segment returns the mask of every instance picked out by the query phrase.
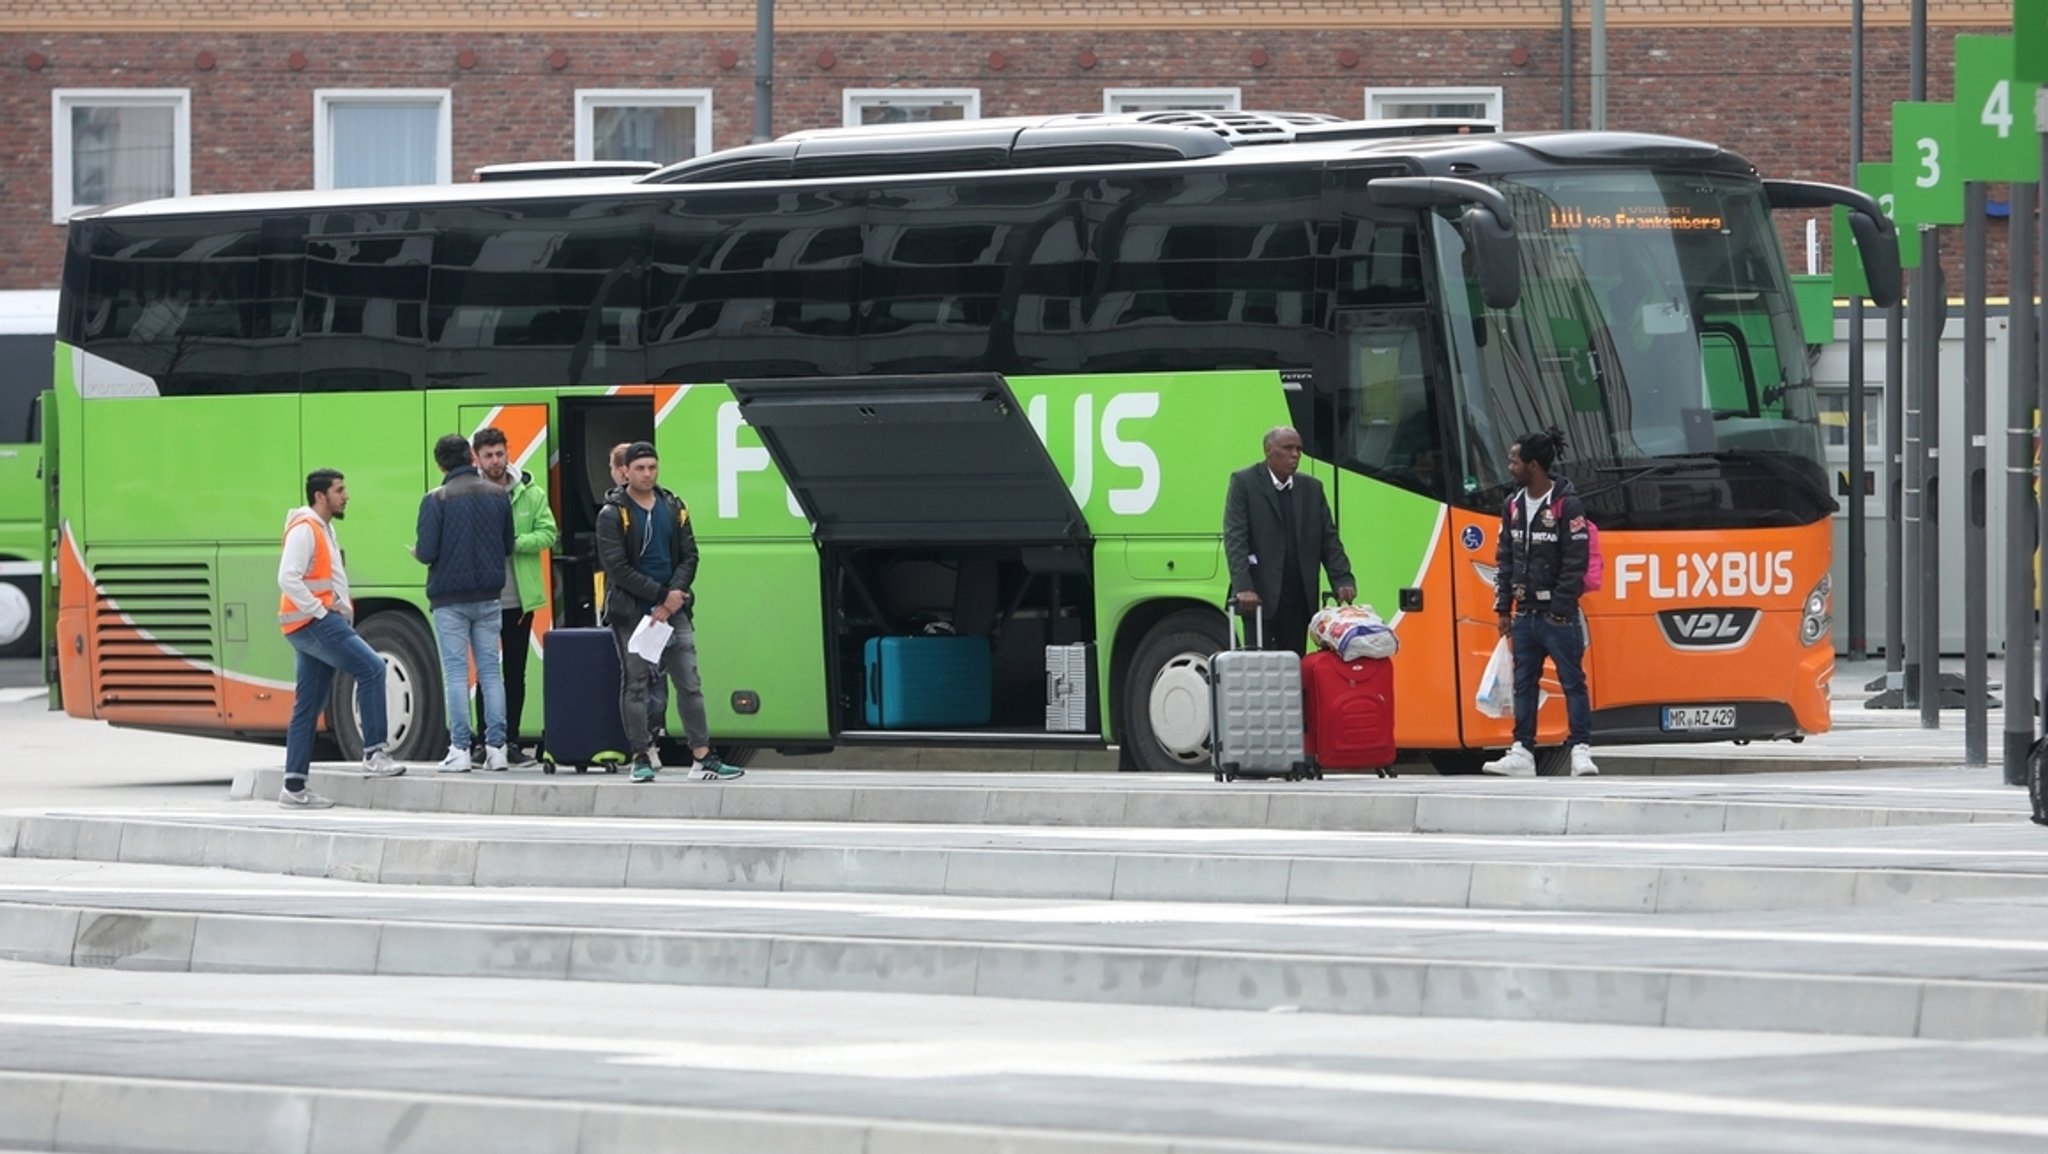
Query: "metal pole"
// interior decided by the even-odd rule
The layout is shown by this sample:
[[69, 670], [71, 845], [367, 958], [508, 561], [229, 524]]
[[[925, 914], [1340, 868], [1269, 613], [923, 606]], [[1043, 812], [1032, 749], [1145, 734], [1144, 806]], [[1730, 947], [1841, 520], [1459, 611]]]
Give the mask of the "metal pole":
[[1931, 227], [1924, 231], [1920, 274], [1926, 287], [1924, 295], [1916, 298], [1915, 310], [1923, 312], [1910, 383], [1920, 415], [1919, 428], [1923, 458], [1920, 475], [1919, 564], [1914, 582], [1918, 603], [1918, 633], [1921, 685], [1918, 699], [1922, 728], [1939, 729], [1941, 722], [1941, 563], [1939, 469], [1940, 416], [1939, 343], [1945, 329], [1946, 311], [1941, 253], [1942, 229]]
[[[1904, 426], [1902, 434], [1903, 492], [1902, 522], [1903, 590], [1914, 590], [1922, 579], [1924, 558], [1920, 545], [1923, 529], [1925, 457], [1920, 361], [1925, 318], [1932, 313], [1927, 277], [1927, 245], [1932, 230], [1920, 230], [1922, 258], [1910, 279], [1908, 320], [1902, 342], [1902, 373], [1894, 382], [1905, 395]], [[1909, 709], [1921, 706], [1923, 685], [1922, 668], [1927, 656], [1920, 621], [1922, 602], [1916, 593], [1901, 596], [1905, 619], [1904, 650], [1904, 703]]]
[[[1866, 410], [1864, 307], [1861, 295], [1850, 298], [1848, 328], [1848, 441], [1847, 556], [1845, 560], [1847, 657], [1854, 662], [1868, 658], [1866, 598], [1867, 588], [1867, 513], [1864, 479], [1868, 466], [1865, 449]], [[1852, 9], [1850, 102], [1850, 184], [1854, 183], [1863, 155], [1863, 30], [1864, 0], [1853, 0]]]
[[1560, 70], [1561, 92], [1561, 129], [1569, 131], [1572, 127], [1574, 117], [1573, 98], [1575, 61], [1574, 54], [1573, 0], [1561, 0], [1561, 61]]
[[1607, 62], [1606, 37], [1606, 0], [1590, 0], [1591, 31], [1590, 44], [1590, 129], [1606, 130], [1606, 84]]
[[2029, 542], [2034, 535], [2036, 516], [2032, 483], [2032, 410], [2035, 404], [2035, 330], [2032, 303], [2034, 292], [2034, 217], [2038, 188], [2029, 182], [2011, 185], [2009, 227], [2009, 306], [2006, 480], [2006, 627], [2005, 631], [2003, 779], [2008, 786], [2026, 784], [2026, 756], [2033, 737], [2032, 711], [2034, 623], [2032, 605], [2033, 578]]
[[1978, 767], [1988, 765], [1987, 663], [1988, 635], [1988, 562], [1986, 530], [1986, 319], [1985, 315], [1987, 242], [1985, 218], [1986, 186], [1973, 180], [1965, 184], [1965, 342], [1962, 512], [1964, 521], [1965, 766]]
[[1887, 689], [1900, 689], [1902, 706], [1915, 704], [1913, 682], [1904, 676], [1905, 621], [1904, 616], [1905, 498], [1904, 412], [1905, 408], [1903, 335], [1904, 311], [1902, 303], [1886, 308], [1885, 346], [1884, 435], [1887, 543], [1886, 551], [1885, 642]]
[[753, 140], [756, 144], [773, 139], [773, 56], [774, 0], [756, 0], [756, 15], [755, 120]]
[[[2027, 423], [2038, 428], [2043, 414], [2048, 414], [2048, 293], [2044, 293], [2034, 317], [2033, 332], [2036, 357], [2033, 378], [2035, 389], [2032, 419]], [[2036, 288], [2048, 277], [2048, 227], [2036, 227]], [[2036, 496], [2037, 528], [2034, 544], [2037, 551], [2048, 538], [2048, 493]], [[2048, 698], [2048, 646], [2039, 646], [2035, 682], [2040, 698]], [[2048, 111], [2048, 97], [2036, 96], [2036, 128], [2048, 125], [2042, 118]], [[2041, 169], [2044, 180], [2048, 180], [2048, 131], [2041, 135]], [[2008, 696], [2008, 709], [2029, 708], [2030, 702], [2014, 702]], [[2022, 461], [2031, 461], [2034, 455], [2031, 442]], [[2035, 195], [2038, 204], [2041, 186], [2036, 186]], [[2030, 570], [2036, 561], [2031, 555], [2028, 560]], [[2044, 715], [2044, 724], [2048, 724], [2048, 715]]]

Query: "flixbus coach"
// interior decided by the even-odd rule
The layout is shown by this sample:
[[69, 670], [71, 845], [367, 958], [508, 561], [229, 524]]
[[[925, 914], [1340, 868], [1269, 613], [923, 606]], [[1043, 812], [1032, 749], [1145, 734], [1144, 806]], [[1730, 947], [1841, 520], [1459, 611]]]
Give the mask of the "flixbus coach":
[[[386, 658], [398, 755], [430, 759], [444, 743], [441, 691], [411, 530], [436, 436], [502, 427], [519, 464], [546, 477], [563, 533], [529, 675], [545, 678], [545, 628], [591, 621], [594, 520], [613, 443], [651, 438], [702, 544], [696, 623], [715, 739], [727, 747], [819, 748], [851, 742], [1115, 746], [1130, 769], [1201, 768], [1208, 757], [1207, 659], [1225, 642], [1222, 506], [1228, 472], [1256, 460], [1269, 427], [1298, 427], [1356, 568], [1357, 590], [1398, 632], [1398, 744], [1459, 770], [1510, 733], [1471, 704], [1495, 638], [1491, 563], [1511, 439], [1553, 425], [1568, 434], [1566, 464], [1603, 532], [1607, 585], [1586, 600], [1596, 738], [1604, 743], [1796, 736], [1829, 728], [1829, 494], [1809, 367], [1772, 209], [1847, 205], [1880, 300], [1897, 293], [1896, 235], [1867, 196], [1831, 186], [1773, 181], [1711, 143], [1620, 133], [1493, 134], [1476, 125], [1355, 123], [1295, 114], [1068, 116], [798, 134], [637, 174], [173, 200], [94, 210], [70, 221], [55, 376], [61, 610], [52, 626], [67, 711], [126, 725], [275, 738], [291, 708], [292, 656], [275, 623], [278, 536], [311, 468], [344, 470], [354, 499], [340, 531], [363, 634]], [[986, 725], [884, 731], [868, 720], [867, 639], [930, 630], [985, 638], [993, 687]], [[1090, 681], [1084, 711], [1047, 711], [1048, 647]], [[326, 713], [345, 752], [360, 747], [346, 683]], [[1555, 701], [1542, 718], [1545, 743], [1564, 732]]]

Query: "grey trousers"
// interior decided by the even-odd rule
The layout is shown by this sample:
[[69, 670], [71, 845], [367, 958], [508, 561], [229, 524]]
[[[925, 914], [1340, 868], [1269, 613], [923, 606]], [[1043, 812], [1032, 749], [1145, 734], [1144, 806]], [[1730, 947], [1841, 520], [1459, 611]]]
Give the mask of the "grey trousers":
[[630, 746], [635, 753], [649, 750], [653, 744], [649, 705], [650, 691], [664, 674], [672, 681], [684, 724], [685, 740], [692, 751], [709, 744], [708, 723], [691, 621], [680, 612], [669, 619], [673, 631], [658, 666], [631, 653], [626, 646], [638, 621], [611, 624], [621, 654], [622, 674], [621, 718]]

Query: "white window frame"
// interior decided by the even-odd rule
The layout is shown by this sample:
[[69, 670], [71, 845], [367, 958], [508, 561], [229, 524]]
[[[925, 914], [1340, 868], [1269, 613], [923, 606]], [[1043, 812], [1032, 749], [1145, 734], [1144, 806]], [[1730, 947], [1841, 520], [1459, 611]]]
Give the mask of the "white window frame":
[[932, 88], [848, 88], [842, 90], [842, 125], [846, 127], [861, 127], [860, 110], [864, 107], [909, 104], [921, 105], [955, 103], [964, 105], [964, 122], [980, 119], [981, 90], [977, 88], [944, 89]]
[[445, 88], [377, 88], [361, 89], [321, 88], [314, 91], [314, 188], [322, 190], [333, 189], [333, 160], [330, 136], [330, 111], [337, 104], [411, 103], [434, 101], [438, 106], [438, 153], [435, 164], [435, 184], [452, 184], [452, 90]]
[[1440, 87], [1369, 87], [1364, 90], [1364, 115], [1367, 120], [1393, 119], [1379, 109], [1381, 101], [1423, 101], [1432, 102], [1485, 103], [1490, 113], [1486, 118], [1498, 129], [1504, 127], [1504, 88], [1497, 86], [1444, 86]]
[[580, 162], [594, 162], [594, 112], [600, 107], [693, 107], [697, 113], [693, 156], [703, 156], [713, 150], [712, 112], [713, 90], [705, 88], [685, 89], [577, 89], [575, 96], [575, 159]]
[[1242, 111], [1242, 89], [1237, 87], [1141, 87], [1137, 88], [1104, 88], [1103, 112], [1113, 114], [1121, 112], [1119, 102], [1129, 99], [1150, 103], [1184, 101], [1210, 103], [1221, 101], [1226, 105], [1221, 111]]
[[190, 90], [183, 88], [60, 88], [52, 91], [53, 160], [52, 169], [52, 223], [64, 223], [73, 212], [97, 206], [71, 203], [74, 154], [70, 112], [74, 106], [172, 107], [173, 113], [173, 196], [190, 196]]

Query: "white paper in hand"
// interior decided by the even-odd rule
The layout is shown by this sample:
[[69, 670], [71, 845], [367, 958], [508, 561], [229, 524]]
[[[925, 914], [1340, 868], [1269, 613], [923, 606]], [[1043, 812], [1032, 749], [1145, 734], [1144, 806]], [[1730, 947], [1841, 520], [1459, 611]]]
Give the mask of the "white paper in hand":
[[674, 629], [665, 622], [656, 621], [652, 616], [643, 616], [627, 643], [629, 652], [650, 663], [659, 664], [664, 649]]

